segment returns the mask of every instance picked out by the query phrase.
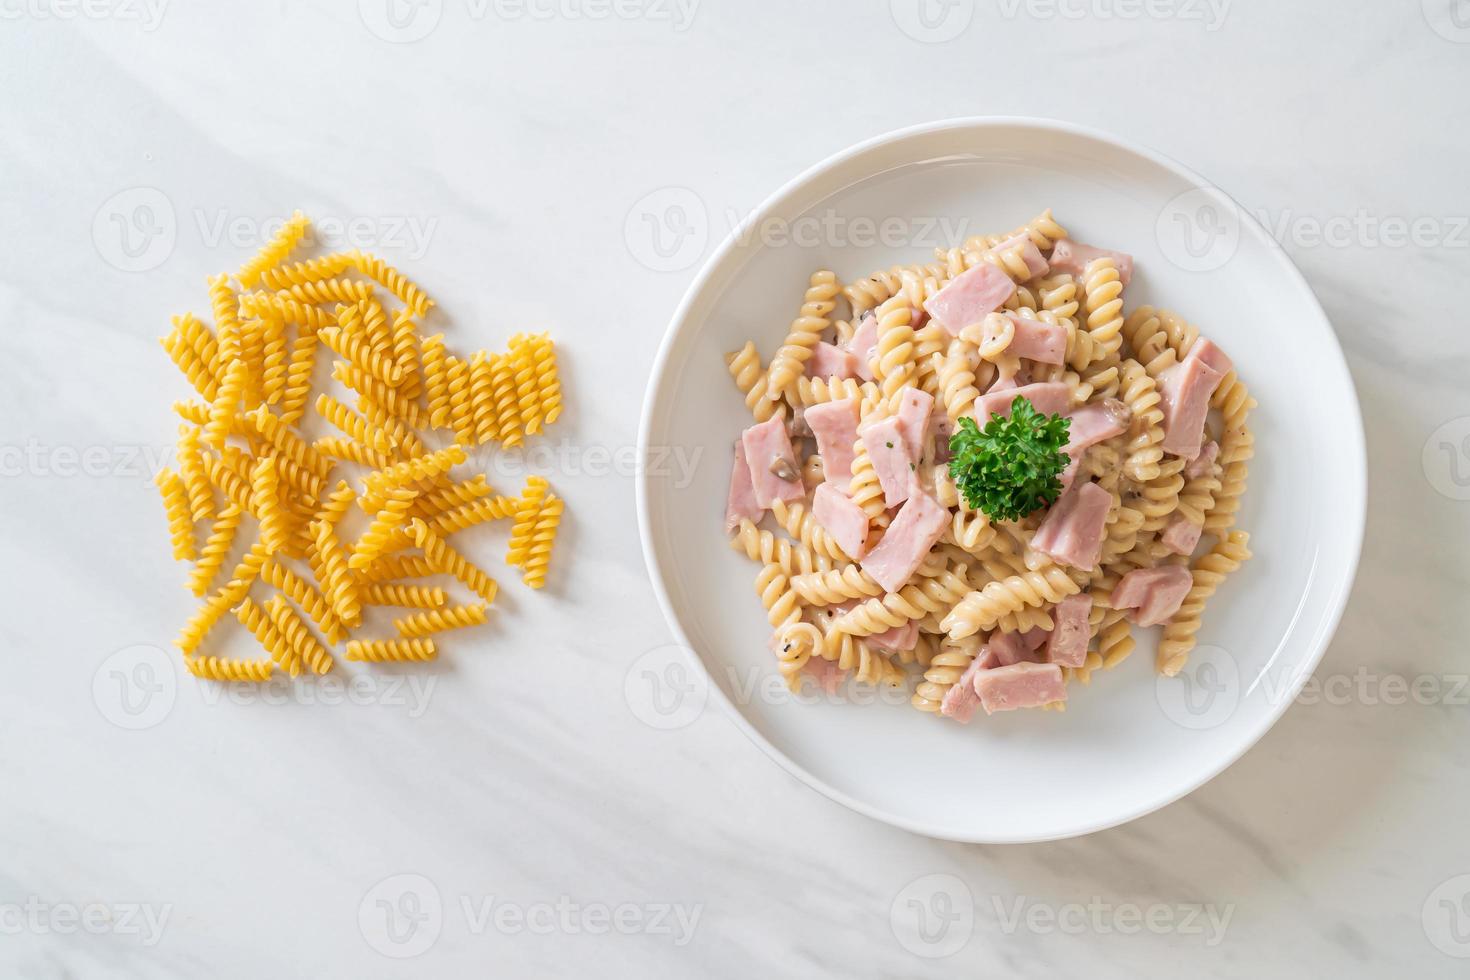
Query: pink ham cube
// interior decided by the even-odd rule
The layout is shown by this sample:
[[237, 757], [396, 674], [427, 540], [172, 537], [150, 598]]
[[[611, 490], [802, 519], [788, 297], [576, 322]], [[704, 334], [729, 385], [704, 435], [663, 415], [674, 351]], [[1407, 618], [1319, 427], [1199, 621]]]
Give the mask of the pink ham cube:
[[975, 690], [986, 713], [1043, 706], [1047, 704], [1066, 700], [1066, 688], [1059, 665], [1022, 662], [978, 672], [974, 678]]

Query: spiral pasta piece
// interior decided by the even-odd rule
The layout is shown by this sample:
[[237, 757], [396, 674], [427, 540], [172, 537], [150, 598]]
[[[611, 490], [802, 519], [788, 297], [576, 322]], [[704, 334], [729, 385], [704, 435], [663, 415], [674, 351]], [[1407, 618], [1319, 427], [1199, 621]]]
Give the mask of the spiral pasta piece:
[[859, 315], [887, 301], [901, 290], [902, 283], [897, 270], [880, 270], [863, 279], [858, 280], [843, 287], [843, 293], [848, 299], [855, 315]]
[[185, 376], [192, 387], [205, 399], [213, 401], [217, 395], [220, 381], [216, 371], [184, 337], [177, 331], [160, 339], [160, 344], [173, 362]]
[[454, 466], [465, 462], [467, 455], [464, 447], [456, 444], [430, 454], [409, 459], [369, 474], [365, 481], [365, 492], [359, 497], [359, 504], [365, 510], [371, 512], [381, 509], [389, 490], [416, 482], [430, 482], [445, 474]]
[[1213, 595], [1227, 576], [1238, 569], [1251, 555], [1248, 545], [1249, 535], [1239, 530], [1231, 532], [1197, 560], [1191, 570], [1192, 586], [1176, 614], [1165, 626], [1156, 661], [1158, 672], [1167, 676], [1175, 676], [1182, 668], [1195, 645], [1206, 601]]
[[434, 660], [438, 654], [433, 639], [395, 639], [391, 640], [350, 640], [345, 647], [347, 660], [369, 662], [404, 662], [408, 661], [425, 662]]
[[451, 575], [463, 583], [488, 603], [493, 602], [498, 587], [492, 578], [468, 560], [431, 531], [423, 520], [415, 518], [410, 525], [416, 544], [437, 570]]
[[411, 585], [400, 583], [384, 583], [365, 586], [362, 590], [361, 597], [364, 604], [370, 605], [428, 609], [438, 609], [446, 604], [448, 598], [442, 588]]
[[383, 505], [368, 528], [359, 538], [348, 561], [348, 567], [354, 571], [368, 566], [385, 552], [391, 533], [407, 523], [409, 508], [419, 492], [410, 488], [396, 487], [386, 491]]
[[1122, 467], [1129, 479], [1139, 483], [1145, 483], [1158, 477], [1163, 453], [1160, 447], [1163, 437], [1163, 413], [1160, 407], [1161, 399], [1155, 382], [1139, 362], [1129, 358], [1123, 362], [1120, 383], [1119, 396], [1129, 407], [1131, 416], [1126, 447], [1127, 457]]
[[940, 398], [950, 419], [955, 420], [971, 412], [980, 393], [977, 383], [977, 376], [971, 355], [976, 354], [975, 348], [960, 337], [956, 337], [950, 343], [945, 357], [940, 366], [939, 377]]
[[245, 288], [253, 288], [266, 270], [281, 265], [304, 236], [309, 226], [308, 220], [298, 209], [256, 254], [241, 267], [236, 277]]
[[868, 599], [834, 621], [834, 629], [855, 636], [866, 636], [904, 625], [927, 614], [950, 608], [972, 591], [965, 577], [965, 566], [945, 570], [934, 578], [925, 578], [905, 586], [899, 591]]
[[806, 363], [824, 331], [831, 326], [830, 316], [835, 308], [839, 287], [835, 274], [824, 270], [811, 274], [800, 312], [789, 329], [786, 338], [772, 359], [767, 372], [767, 397], [773, 400], [778, 399], [796, 377], [802, 374]]
[[318, 341], [315, 331], [302, 329], [291, 345], [280, 400], [282, 422], [292, 426], [302, 418], [310, 395], [312, 374], [314, 370]]
[[267, 659], [250, 661], [209, 656], [189, 656], [185, 658], [186, 669], [196, 678], [225, 682], [241, 682], [262, 683], [270, 680], [274, 667], [273, 660]]
[[468, 368], [467, 398], [474, 431], [474, 441], [483, 445], [497, 434], [498, 424], [494, 394], [493, 367], [485, 352], [481, 351], [473, 355]]
[[333, 367], [333, 377], [361, 395], [370, 398], [394, 416], [415, 429], [424, 429], [426, 420], [422, 411], [417, 404], [376, 377], [356, 366], [342, 361], [337, 361]]
[[1098, 350], [1106, 357], [1116, 356], [1122, 344], [1124, 320], [1122, 313], [1122, 298], [1123, 286], [1115, 261], [1105, 256], [1093, 260], [1087, 265], [1084, 275], [1083, 307], [1085, 312], [1087, 329]]
[[791, 576], [791, 586], [807, 605], [836, 605], [851, 599], [862, 599], [883, 595], [884, 589], [874, 579], [857, 564], [847, 564], [840, 568]]
[[371, 567], [363, 571], [356, 579], [365, 586], [400, 579], [427, 577], [441, 572], [441, 568], [424, 555], [401, 555], [395, 554], [382, 557]]
[[830, 627], [824, 631], [822, 657], [830, 661], [835, 661], [840, 670], [851, 671], [854, 679], [861, 683], [872, 685], [902, 686], [904, 678], [902, 670], [870, 646], [866, 640], [837, 630]]
[[320, 341], [340, 356], [364, 372], [391, 387], [395, 387], [402, 381], [402, 371], [386, 352], [374, 350], [362, 335], [345, 333], [340, 326], [332, 326], [317, 331]]
[[421, 494], [414, 504], [413, 514], [427, 519], [474, 502], [495, 493], [484, 474], [478, 474], [471, 479], [452, 483], [442, 487], [437, 487]]
[[276, 405], [283, 399], [288, 372], [288, 348], [284, 321], [273, 319], [262, 320], [259, 334], [261, 341], [261, 372], [259, 380], [262, 398], [267, 404]]
[[727, 368], [738, 389], [744, 397], [746, 405], [757, 422], [763, 422], [775, 415], [785, 416], [786, 411], [784, 403], [770, 396], [769, 372], [761, 367], [759, 355], [753, 342], [747, 342], [741, 350], [726, 355]]
[[528, 555], [531, 538], [538, 512], [549, 491], [549, 483], [542, 477], [533, 475], [529, 477], [518, 501], [506, 560], [508, 565], [524, 567]]
[[792, 537], [816, 553], [837, 561], [846, 561], [850, 558], [832, 536], [815, 518], [803, 503], [789, 503], [778, 499], [773, 501], [771, 509], [772, 515], [780, 526]]
[[421, 371], [427, 392], [429, 411], [429, 425], [434, 428], [444, 428], [449, 424], [450, 400], [447, 377], [446, 354], [442, 332], [425, 339], [420, 347]]
[[911, 383], [916, 370], [914, 336], [911, 320], [912, 311], [901, 294], [885, 302], [877, 311], [878, 325], [877, 344], [873, 361], [873, 372], [881, 387], [884, 399], [889, 406], [896, 408], [902, 389]]
[[225, 507], [213, 524], [188, 581], [188, 586], [193, 595], [203, 598], [232, 548], [243, 511], [238, 505], [231, 503]]
[[860, 382], [855, 379], [823, 378], [819, 377], [809, 378], [803, 376], [796, 379], [786, 393], [799, 405], [808, 406], [853, 398], [869, 410], [878, 404], [882, 397], [880, 389], [873, 382]]
[[746, 554], [750, 560], [778, 564], [786, 576], [831, 570], [831, 560], [815, 555], [807, 546], [778, 538], [769, 531], [759, 530], [750, 520], [742, 520], [731, 541], [731, 547]]
[[799, 690], [801, 672], [823, 643], [823, 637], [819, 629], [811, 623], [799, 622], [785, 624], [775, 632], [772, 645], [778, 659], [779, 671], [791, 691]]
[[215, 398], [211, 400], [210, 416], [203, 433], [203, 441], [217, 450], [223, 447], [243, 397], [246, 380], [246, 368], [244, 363], [237, 360], [228, 367], [223, 380], [219, 386]]
[[333, 437], [324, 437], [311, 444], [314, 451], [323, 456], [357, 464], [376, 470], [386, 469], [394, 465], [394, 460], [384, 453], [363, 445], [349, 438]]
[[290, 645], [263, 610], [247, 596], [235, 608], [234, 613], [239, 622], [254, 635], [257, 641], [270, 658], [271, 664], [286, 671], [293, 677], [299, 674], [299, 661]]
[[415, 316], [424, 317], [435, 303], [415, 284], [400, 272], [376, 256], [356, 250], [350, 253], [352, 265], [361, 273], [371, 278], [389, 290], [412, 311]]
[[333, 521], [325, 518], [313, 522], [311, 529], [313, 544], [311, 553], [313, 566], [325, 598], [337, 618], [345, 627], [354, 627], [361, 624], [363, 602], [357, 583], [348, 564], [348, 554], [336, 534]]
[[541, 589], [545, 585], [556, 535], [564, 510], [564, 501], [553, 494], [539, 509], [527, 546], [523, 580], [531, 589]]
[[554, 343], [548, 334], [544, 333], [532, 338], [532, 342], [536, 369], [536, 381], [544, 423], [548, 425], [556, 422], [561, 414], [563, 403]]
[[473, 604], [440, 609], [431, 609], [393, 621], [400, 637], [407, 639], [424, 637], [438, 632], [484, 624], [487, 618], [485, 604]]
[[801, 617], [800, 599], [790, 585], [789, 579], [778, 563], [766, 563], [758, 574], [754, 584], [755, 590], [766, 610], [769, 624], [778, 631], [799, 621]]
[[880, 483], [876, 470], [861, 435], [854, 446], [855, 455], [851, 467], [852, 476], [849, 484], [848, 495], [852, 501], [860, 507], [872, 522], [882, 525], [887, 523], [885, 495]]
[[257, 542], [246, 554], [236, 567], [227, 583], [209, 597], [185, 624], [175, 643], [185, 655], [194, 653], [207, 635], [222, 616], [245, 598], [252, 584], [260, 575], [269, 553], [261, 542]]
[[178, 474], [170, 470], [162, 470], [154, 480], [163, 500], [172, 543], [172, 555], [175, 560], [192, 560], [195, 554], [194, 537], [194, 525], [188, 496], [182, 480]]
[[260, 577], [300, 607], [331, 643], [338, 643], [345, 637], [346, 631], [336, 612], [321, 593], [290, 569], [271, 558], [262, 565]]
[[983, 637], [972, 636], [957, 641], [947, 636], [941, 639], [939, 646], [915, 691], [911, 698], [911, 704], [919, 710], [938, 714], [945, 696], [963, 674], [979, 651]]
[[982, 589], [965, 595], [943, 619], [942, 626], [949, 635], [958, 639], [993, 628], [1002, 615], [1025, 607], [1059, 602], [1062, 598], [1080, 592], [1080, 585], [1058, 567], [1050, 566], [1039, 570], [1014, 575], [991, 582]]
[[255, 513], [259, 515], [261, 539], [272, 552], [284, 549], [290, 532], [288, 518], [281, 501], [279, 474], [273, 457], [263, 456], [256, 461], [251, 478], [251, 487]]

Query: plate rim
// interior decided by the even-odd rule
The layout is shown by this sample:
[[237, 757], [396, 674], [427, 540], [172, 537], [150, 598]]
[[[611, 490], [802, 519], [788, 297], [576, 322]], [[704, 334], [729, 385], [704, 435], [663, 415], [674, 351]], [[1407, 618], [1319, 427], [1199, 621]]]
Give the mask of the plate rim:
[[[1067, 121], [1043, 117], [990, 115], [947, 118], [896, 129], [861, 141], [825, 157], [782, 184], [730, 233], [702, 264], [678, 303], [659, 343], [646, 386], [638, 430], [635, 498], [642, 555], [659, 607], [686, 659], [691, 661], [711, 697], [735, 726], [771, 760], [811, 789], [859, 814], [928, 838], [968, 843], [1035, 843], [1076, 838], [1126, 824], [1182, 800], [1235, 764], [1274, 727], [1318, 667], [1338, 629], [1359, 569], [1366, 526], [1367, 480], [1366, 442], [1359, 394], [1331, 319], [1298, 266], [1255, 216], [1215, 183], [1158, 150], [1112, 132]], [[667, 384], [668, 360], [683, 323], [719, 268], [739, 245], [743, 229], [762, 220], [777, 203], [848, 160], [882, 146], [948, 130], [979, 130], [1018, 126], [1099, 141], [1172, 171], [1196, 188], [1224, 196], [1236, 209], [1242, 233], [1253, 235], [1275, 255], [1281, 268], [1310, 299], [1331, 337], [1330, 363], [1343, 377], [1353, 414], [1342, 451], [1350, 457], [1352, 500], [1350, 534], [1348, 571], [1328, 598], [1323, 628], [1312, 641], [1315, 646], [1294, 673], [1287, 696], [1280, 698], [1218, 766], [1209, 767], [1174, 790], [1119, 815], [1079, 823], [1075, 828], [1046, 834], [968, 835], [883, 810], [834, 787], [804, 767], [767, 739], [729, 699], [713, 678], [679, 622], [656, 558], [650, 507], [649, 439], [660, 389]]]

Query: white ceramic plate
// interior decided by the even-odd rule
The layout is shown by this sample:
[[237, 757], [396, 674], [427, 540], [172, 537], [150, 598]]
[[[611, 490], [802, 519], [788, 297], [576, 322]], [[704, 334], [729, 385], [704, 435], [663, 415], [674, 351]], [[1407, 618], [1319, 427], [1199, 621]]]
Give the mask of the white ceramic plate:
[[[1041, 841], [1087, 833], [1141, 816], [1186, 794], [1220, 772], [1266, 732], [1314, 669], [1338, 621], [1359, 559], [1366, 496], [1363, 439], [1355, 391], [1330, 325], [1303, 278], [1263, 229], [1203, 179], [1164, 157], [1120, 139], [1067, 124], [1027, 119], [972, 119], [926, 125], [866, 142], [817, 166], [778, 191], [751, 220], [766, 233], [732, 235], [700, 272], [673, 319], [652, 373], [640, 435], [644, 466], [637, 490], [643, 545], [654, 585], [672, 627], [712, 684], [711, 702], [724, 702], [750, 738], [782, 766], [836, 801], [878, 819], [930, 836], [977, 842]], [[1239, 524], [1252, 533], [1253, 560], [1211, 602], [1191, 665], [1176, 679], [1155, 679], [1152, 636], [1120, 667], [1072, 688], [1067, 712], [1022, 711], [977, 717], [966, 727], [915, 711], [902, 698], [871, 704], [798, 701], [781, 693], [753, 580], [757, 567], [730, 549], [721, 527], [733, 439], [751, 421], [724, 367], [723, 355], [753, 338], [766, 359], [783, 338], [811, 271], [830, 267], [846, 282], [892, 264], [926, 260], [945, 235], [931, 220], [966, 221], [960, 235], [1012, 228], [1048, 206], [1077, 240], [1131, 252], [1138, 263], [1126, 304], [1166, 306], [1183, 314], [1227, 350], [1261, 405], [1251, 416], [1258, 447]], [[701, 455], [691, 483], [660, 461], [668, 448]], [[893, 234], [872, 242], [865, 217], [880, 230], [885, 217]]]

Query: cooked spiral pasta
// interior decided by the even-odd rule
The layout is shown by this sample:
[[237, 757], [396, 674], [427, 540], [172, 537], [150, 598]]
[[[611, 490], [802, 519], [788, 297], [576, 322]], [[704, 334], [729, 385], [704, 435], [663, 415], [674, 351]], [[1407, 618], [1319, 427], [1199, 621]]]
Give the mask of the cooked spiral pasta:
[[830, 316], [835, 308], [835, 298], [840, 290], [833, 272], [822, 270], [811, 275], [800, 312], [792, 324], [784, 341], [772, 359], [767, 372], [767, 397], [774, 400], [780, 397], [790, 383], [803, 372], [804, 366], [823, 333], [831, 325]]
[[772, 503], [771, 512], [777, 523], [792, 537], [816, 553], [835, 560], [844, 561], [849, 559], [838, 543], [815, 518], [807, 507], [800, 503], [789, 504], [778, 499]]
[[877, 314], [878, 324], [877, 344], [873, 364], [873, 373], [880, 384], [885, 402], [891, 407], [896, 405], [903, 388], [909, 385], [916, 371], [914, 333], [911, 324], [911, 309], [901, 295], [892, 298], [879, 307]]
[[899, 591], [868, 599], [834, 621], [834, 629], [856, 636], [866, 636], [904, 625], [927, 614], [952, 607], [971, 591], [965, 577], [965, 566], [946, 570], [936, 577], [923, 578], [906, 586]]
[[884, 589], [856, 564], [848, 564], [839, 568], [791, 576], [791, 585], [803, 601], [810, 605], [836, 605], [851, 599], [863, 599], [881, 595]]
[[852, 398], [869, 410], [881, 400], [881, 390], [871, 382], [860, 382], [855, 379], [821, 378], [808, 378], [803, 376], [796, 379], [786, 393], [797, 405], [808, 406]]
[[799, 597], [791, 587], [789, 578], [778, 563], [766, 563], [758, 574], [754, 584], [755, 590], [766, 610], [769, 623], [776, 631], [794, 624], [801, 619], [801, 605]]
[[742, 520], [731, 540], [732, 548], [745, 553], [750, 560], [778, 564], [786, 576], [831, 570], [831, 560], [816, 555], [804, 545], [779, 538], [768, 531], [761, 530], [748, 520]]
[[1083, 289], [1083, 307], [1086, 314], [1087, 331], [1104, 358], [1116, 355], [1122, 343], [1124, 321], [1122, 296], [1123, 286], [1116, 264], [1111, 257], [1100, 257], [1089, 263], [1084, 274]]
[[852, 476], [849, 484], [848, 493], [849, 498], [862, 509], [872, 523], [885, 524], [887, 520], [885, 496], [879, 481], [878, 475], [862, 437], [860, 435], [854, 447], [855, 454], [851, 467]]
[[775, 414], [785, 414], [785, 405], [769, 397], [769, 373], [761, 367], [759, 356], [753, 342], [748, 342], [741, 350], [727, 355], [726, 360], [727, 367], [737, 387], [744, 396], [746, 405], [757, 421], [765, 421]]
[[1191, 571], [1192, 585], [1178, 611], [1166, 626], [1157, 654], [1157, 670], [1167, 676], [1174, 676], [1181, 670], [1195, 645], [1205, 603], [1216, 591], [1223, 580], [1251, 557], [1248, 534], [1237, 530], [1230, 533], [1196, 561]]
[[957, 639], [994, 627], [997, 620], [1006, 613], [1017, 611], [1024, 607], [1056, 602], [1080, 590], [1079, 584], [1057, 566], [1050, 566], [1043, 569], [1015, 575], [989, 583], [981, 590], [970, 593], [957, 603], [943, 621], [945, 631]]

